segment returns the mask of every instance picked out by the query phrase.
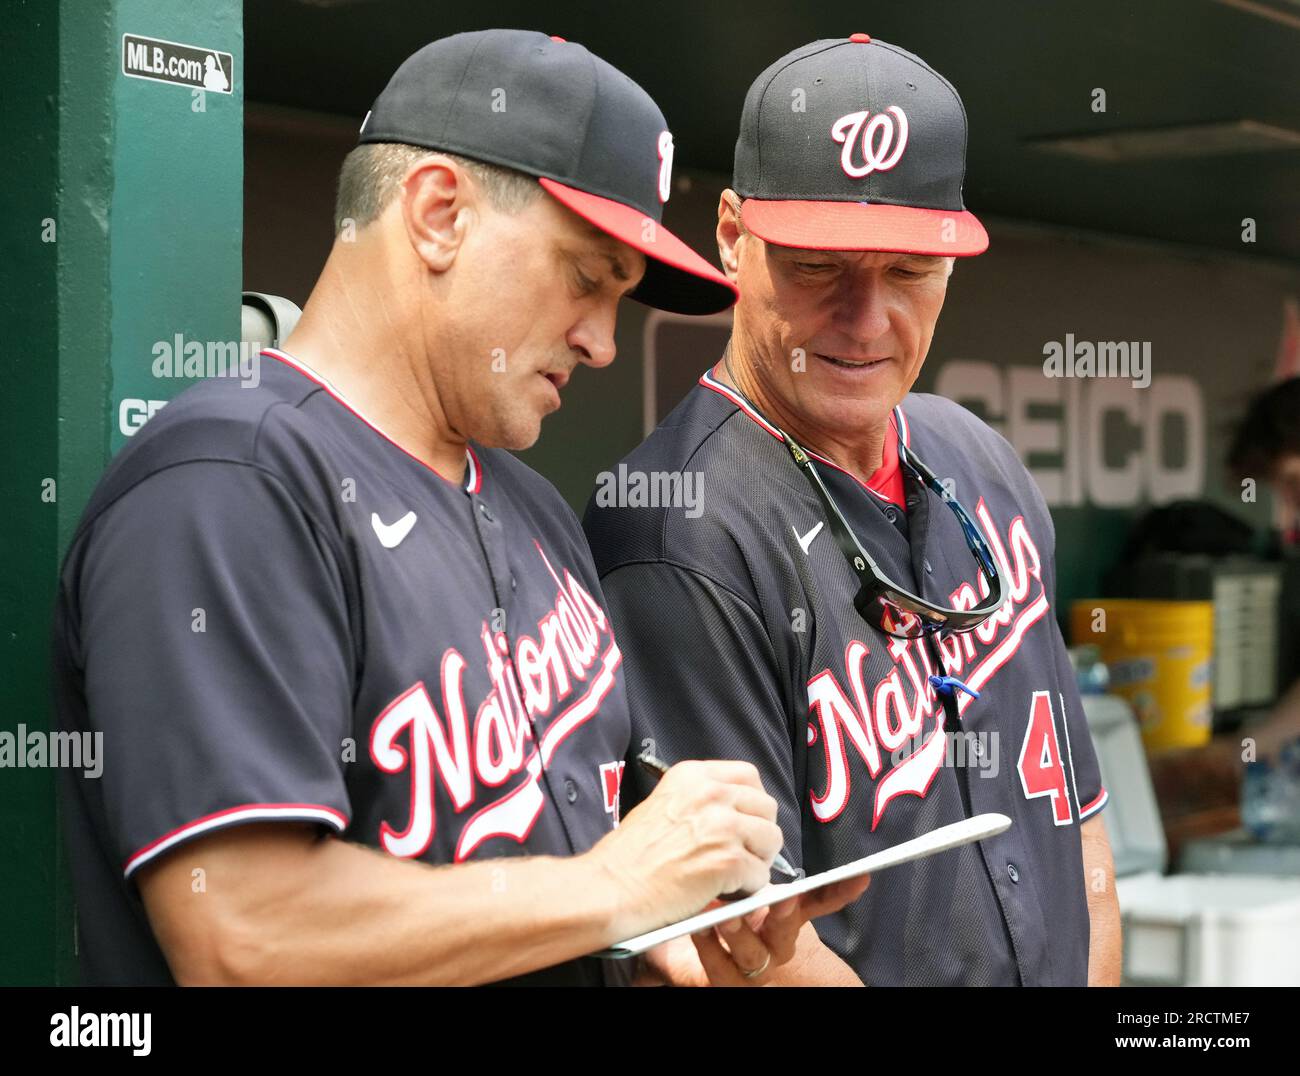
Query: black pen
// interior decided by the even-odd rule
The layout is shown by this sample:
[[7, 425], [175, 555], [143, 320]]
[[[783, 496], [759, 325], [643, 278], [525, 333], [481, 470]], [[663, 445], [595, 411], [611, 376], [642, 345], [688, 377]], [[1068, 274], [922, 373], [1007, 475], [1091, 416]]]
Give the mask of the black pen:
[[[650, 752], [645, 751], [637, 756], [637, 760], [645, 771], [657, 781], [668, 772], [669, 766]], [[773, 861], [772, 866], [775, 870], [793, 880], [798, 880], [804, 877], [804, 871], [794, 868], [778, 853]], [[723, 899], [734, 899], [734, 895], [726, 894]]]

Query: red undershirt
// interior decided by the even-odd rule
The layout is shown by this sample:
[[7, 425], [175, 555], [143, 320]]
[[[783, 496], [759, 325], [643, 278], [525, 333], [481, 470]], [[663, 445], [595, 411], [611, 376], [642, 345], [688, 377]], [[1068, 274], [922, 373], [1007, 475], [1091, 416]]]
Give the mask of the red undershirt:
[[903, 509], [905, 502], [905, 489], [898, 456], [898, 437], [892, 412], [888, 424], [881, 465], [868, 479], [866, 485], [873, 491], [883, 496], [898, 507]]

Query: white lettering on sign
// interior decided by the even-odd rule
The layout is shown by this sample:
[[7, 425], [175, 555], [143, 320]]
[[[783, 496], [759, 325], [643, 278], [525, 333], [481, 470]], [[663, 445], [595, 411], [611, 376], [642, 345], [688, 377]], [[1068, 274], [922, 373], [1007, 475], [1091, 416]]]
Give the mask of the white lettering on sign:
[[128, 398], [122, 400], [119, 406], [119, 431], [126, 436], [132, 436], [168, 402], [164, 400], [151, 400]]
[[[1127, 380], [1044, 377], [1039, 366], [1002, 367], [987, 361], [953, 360], [941, 366], [933, 392], [978, 410], [986, 422], [1010, 441], [1051, 506], [1129, 507], [1199, 497], [1205, 488], [1206, 422], [1202, 390], [1192, 378], [1182, 375], [1154, 375], [1147, 388], [1136, 392]], [[1181, 444], [1173, 452], [1166, 443], [1170, 431], [1178, 431]]]

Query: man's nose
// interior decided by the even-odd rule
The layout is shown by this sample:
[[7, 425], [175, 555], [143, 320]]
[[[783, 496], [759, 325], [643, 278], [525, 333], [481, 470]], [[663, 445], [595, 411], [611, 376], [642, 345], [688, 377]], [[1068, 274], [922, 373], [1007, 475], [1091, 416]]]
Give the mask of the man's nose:
[[887, 334], [890, 328], [888, 295], [877, 275], [870, 272], [852, 272], [844, 275], [833, 297], [837, 307], [835, 317], [836, 327], [854, 340], [864, 344], [869, 344]]
[[609, 365], [614, 359], [616, 352], [614, 333], [616, 322], [616, 312], [613, 308], [589, 311], [576, 323], [567, 336], [568, 345], [581, 356], [580, 361], [594, 368], [599, 368]]

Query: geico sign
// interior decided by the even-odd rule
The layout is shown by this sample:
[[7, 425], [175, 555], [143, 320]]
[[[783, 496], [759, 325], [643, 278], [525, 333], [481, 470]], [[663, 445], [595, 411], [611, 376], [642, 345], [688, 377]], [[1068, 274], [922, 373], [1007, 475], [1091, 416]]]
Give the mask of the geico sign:
[[979, 411], [1014, 447], [1051, 506], [1092, 505], [1116, 508], [1199, 496], [1203, 492], [1205, 465], [1205, 420], [1201, 389], [1191, 378], [1179, 375], [1153, 376], [1146, 388], [1135, 388], [1129, 380], [1114, 378], [1047, 378], [1040, 366], [1006, 367], [980, 361], [953, 360], [942, 365], [933, 391]]
[[166, 404], [167, 400], [149, 400], [128, 398], [122, 400], [119, 406], [119, 428], [121, 433], [126, 436], [131, 436], [141, 428], [147, 420]]

